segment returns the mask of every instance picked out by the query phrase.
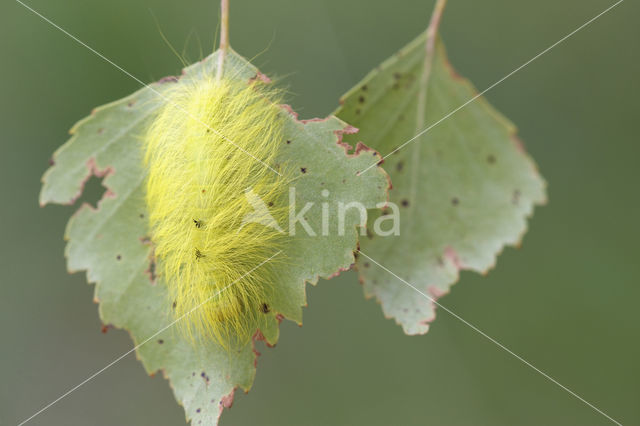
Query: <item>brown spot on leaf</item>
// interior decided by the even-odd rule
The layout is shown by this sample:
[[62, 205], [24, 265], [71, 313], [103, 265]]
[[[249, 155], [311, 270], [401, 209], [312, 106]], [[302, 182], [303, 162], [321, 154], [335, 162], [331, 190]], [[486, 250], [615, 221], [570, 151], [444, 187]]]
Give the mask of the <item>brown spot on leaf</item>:
[[178, 78], [174, 76], [169, 76], [161, 78], [158, 82], [160, 83], [164, 83], [177, 82], [178, 80]]
[[518, 205], [519, 203], [520, 198], [521, 194], [520, 190], [517, 189], [513, 191], [512, 202], [514, 205]]

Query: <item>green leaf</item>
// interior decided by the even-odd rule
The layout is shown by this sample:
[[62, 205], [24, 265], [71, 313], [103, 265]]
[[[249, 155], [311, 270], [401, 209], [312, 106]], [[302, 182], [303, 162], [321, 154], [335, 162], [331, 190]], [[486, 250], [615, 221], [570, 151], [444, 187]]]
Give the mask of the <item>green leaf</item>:
[[[478, 94], [470, 82], [460, 77], [449, 64], [444, 47], [433, 31], [435, 40], [424, 33], [374, 70], [344, 96], [336, 115], [362, 130], [357, 137], [384, 155], [384, 167], [390, 174], [393, 184], [390, 200], [400, 207], [400, 235], [382, 237], [369, 230], [369, 237], [361, 241], [362, 252], [418, 288], [434, 300], [446, 293], [457, 280], [461, 268], [484, 273], [493, 267], [504, 245], [518, 245], [526, 229], [526, 218], [532, 214], [534, 205], [545, 202], [545, 184], [517, 137], [515, 127], [481, 97], [446, 117]], [[423, 297], [362, 255], [356, 264], [367, 297], [376, 296], [386, 316], [394, 318], [407, 334], [424, 334], [435, 317], [435, 303]], [[391, 155], [385, 157], [428, 127], [426, 132]]]
[[[162, 370], [170, 382], [176, 397], [194, 424], [216, 424], [223, 407], [231, 405], [235, 388], [249, 389], [255, 377], [255, 340], [263, 339], [271, 346], [278, 340], [278, 325], [283, 316], [301, 324], [306, 282], [316, 283], [319, 277], [328, 278], [352, 265], [357, 244], [358, 214], [346, 215], [345, 235], [321, 235], [321, 203], [360, 202], [369, 210], [387, 199], [388, 177], [381, 168], [360, 177], [355, 173], [377, 159], [376, 152], [361, 148], [351, 155], [340, 141], [343, 134], [354, 130], [333, 116], [323, 120], [300, 121], [288, 108], [282, 108], [286, 119], [285, 139], [279, 159], [306, 172], [294, 181], [298, 213], [306, 202], [315, 203], [305, 216], [318, 236], [312, 237], [299, 229], [283, 249], [284, 262], [275, 262], [279, 281], [274, 285], [275, 297], [266, 324], [248, 344], [234, 344], [228, 351], [209, 341], [194, 346], [179, 332], [171, 326], [173, 319], [165, 285], [161, 279], [153, 280], [153, 263], [144, 198], [145, 171], [142, 166], [141, 135], [165, 101], [162, 93], [170, 86], [210, 73], [216, 75], [218, 51], [204, 60], [187, 68], [180, 78], [167, 78], [142, 89], [128, 97], [96, 109], [91, 116], [79, 122], [72, 130], [72, 138], [54, 154], [54, 165], [44, 175], [40, 200], [42, 205], [49, 203], [71, 204], [80, 196], [84, 183], [91, 175], [104, 176], [103, 184], [108, 190], [96, 209], [84, 204], [69, 222], [66, 230], [68, 267], [70, 271], [86, 270], [88, 281], [96, 284], [95, 295], [103, 323], [129, 330], [138, 348], [136, 353], [149, 374]], [[226, 56], [224, 72], [227, 77], [244, 81], [263, 76], [243, 58], [231, 51]], [[329, 215], [329, 228], [337, 227], [338, 216]]]

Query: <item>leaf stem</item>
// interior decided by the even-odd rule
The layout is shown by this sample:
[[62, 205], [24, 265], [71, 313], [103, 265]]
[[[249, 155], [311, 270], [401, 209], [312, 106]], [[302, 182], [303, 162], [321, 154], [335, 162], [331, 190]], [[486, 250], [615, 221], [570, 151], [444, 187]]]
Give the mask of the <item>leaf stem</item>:
[[221, 0], [220, 13], [220, 37], [219, 52], [217, 68], [216, 79], [220, 80], [223, 74], [224, 62], [226, 58], [227, 52], [229, 48], [229, 0]]
[[[441, 19], [447, 0], [437, 0], [432, 13], [430, 22], [426, 32], [425, 53], [423, 68], [418, 94], [416, 113], [416, 133], [421, 132], [425, 126], [428, 85], [435, 53], [435, 43]], [[416, 190], [419, 176], [420, 146], [420, 141], [416, 141], [413, 146], [412, 165], [412, 171], [410, 183], [410, 195], [412, 199], [416, 198]], [[408, 213], [411, 218], [413, 214], [413, 207]], [[414, 202], [411, 207], [415, 206]]]
[[417, 130], [422, 130], [425, 123], [425, 112], [428, 81], [431, 73], [433, 58], [435, 51], [435, 43], [441, 19], [447, 0], [437, 0], [436, 2], [426, 34], [425, 55], [423, 70], [421, 78], [418, 103]]

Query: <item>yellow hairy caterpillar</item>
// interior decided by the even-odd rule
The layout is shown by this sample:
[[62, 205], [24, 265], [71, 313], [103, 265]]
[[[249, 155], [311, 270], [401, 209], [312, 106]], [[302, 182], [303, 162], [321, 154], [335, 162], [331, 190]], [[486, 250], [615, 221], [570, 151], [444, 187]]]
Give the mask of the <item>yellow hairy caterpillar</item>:
[[[278, 229], [288, 211], [283, 202], [286, 181], [284, 175], [275, 171], [278, 150], [283, 141], [283, 112], [278, 103], [280, 93], [260, 80], [246, 82], [204, 76], [192, 80], [182, 81], [168, 92], [165, 105], [144, 136], [145, 164], [148, 170], [146, 196], [158, 273], [167, 284], [175, 316], [189, 335], [211, 337], [224, 345], [232, 338], [243, 340], [250, 338], [256, 327], [270, 310], [270, 289], [273, 282], [272, 263], [266, 261], [278, 253], [284, 237]], [[268, 205], [268, 209], [255, 209], [255, 199]]]

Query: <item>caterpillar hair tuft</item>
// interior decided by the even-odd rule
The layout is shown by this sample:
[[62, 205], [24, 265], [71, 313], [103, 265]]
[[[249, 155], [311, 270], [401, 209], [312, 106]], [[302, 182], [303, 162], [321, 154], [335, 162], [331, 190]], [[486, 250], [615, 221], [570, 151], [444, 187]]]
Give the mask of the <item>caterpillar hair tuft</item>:
[[185, 317], [179, 322], [190, 337], [211, 337], [225, 346], [232, 338], [249, 339], [269, 311], [265, 306], [272, 306], [270, 298], [274, 277], [272, 261], [264, 262], [278, 253], [285, 238], [275, 226], [266, 226], [259, 218], [247, 195], [252, 194], [269, 205], [269, 219], [282, 224], [288, 211], [283, 198], [286, 191], [285, 166], [275, 164], [279, 148], [283, 142], [283, 110], [279, 107], [280, 92], [261, 81], [242, 82], [203, 76], [176, 84], [166, 95], [166, 102], [144, 136], [144, 159], [148, 174], [146, 185], [146, 199], [158, 273], [168, 285], [170, 300], [176, 318]]

